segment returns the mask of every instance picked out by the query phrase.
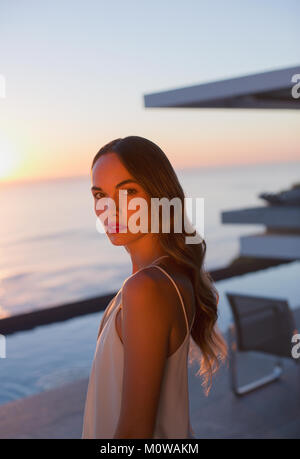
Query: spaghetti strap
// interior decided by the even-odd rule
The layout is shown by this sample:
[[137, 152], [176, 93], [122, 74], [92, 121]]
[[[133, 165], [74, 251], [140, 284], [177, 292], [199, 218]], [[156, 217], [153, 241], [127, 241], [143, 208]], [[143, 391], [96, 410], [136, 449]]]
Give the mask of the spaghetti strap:
[[154, 266], [158, 268], [167, 275], [173, 284], [176, 289], [180, 299], [184, 313], [187, 327], [187, 333], [189, 333], [190, 332], [188, 319], [187, 316], [185, 307], [183, 299], [178, 287], [176, 283], [172, 277], [161, 267], [155, 264], [152, 264], [148, 266]]
[[126, 278], [125, 279], [123, 283], [121, 288], [123, 288], [124, 285], [126, 281], [132, 277], [139, 272], [146, 268], [150, 266], [155, 266], [154, 263], [159, 260], [166, 257], [169, 257], [169, 255], [164, 255], [162, 256], [161, 256], [156, 259], [152, 262], [152, 264], [145, 266], [137, 270], [137, 271]]

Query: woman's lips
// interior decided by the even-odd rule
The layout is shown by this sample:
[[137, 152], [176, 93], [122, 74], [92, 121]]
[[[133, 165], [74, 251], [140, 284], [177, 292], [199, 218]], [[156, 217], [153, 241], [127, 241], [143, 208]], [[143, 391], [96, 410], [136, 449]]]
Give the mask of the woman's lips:
[[127, 226], [116, 224], [111, 224], [113, 225], [108, 225], [108, 231], [111, 232], [117, 232], [123, 230], [127, 228]]

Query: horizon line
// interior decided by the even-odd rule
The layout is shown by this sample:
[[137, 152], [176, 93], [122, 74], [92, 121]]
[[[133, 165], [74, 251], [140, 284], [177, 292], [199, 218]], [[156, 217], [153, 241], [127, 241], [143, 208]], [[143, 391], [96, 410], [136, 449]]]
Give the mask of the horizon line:
[[[178, 167], [174, 166], [175, 172], [186, 172], [193, 171], [201, 169], [218, 169], [227, 168], [257, 166], [259, 165], [264, 166], [278, 164], [285, 164], [300, 163], [300, 160], [295, 159], [293, 160], [286, 160], [254, 162], [243, 163], [217, 164], [194, 165]], [[89, 173], [85, 174], [76, 174], [68, 176], [54, 176], [35, 178], [5, 179], [0, 179], [0, 187], [4, 186], [24, 184], [33, 184], [37, 183], [61, 180], [71, 180], [87, 178], [89, 177]]]

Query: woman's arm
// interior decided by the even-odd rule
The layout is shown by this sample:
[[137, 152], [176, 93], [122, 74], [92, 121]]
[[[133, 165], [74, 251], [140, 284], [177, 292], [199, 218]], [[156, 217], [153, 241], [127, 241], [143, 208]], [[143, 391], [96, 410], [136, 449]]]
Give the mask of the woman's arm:
[[121, 409], [119, 419], [114, 438], [152, 438], [155, 424], [165, 366], [168, 352], [168, 345], [171, 326], [169, 314], [166, 305], [167, 300], [166, 295], [154, 276], [144, 270], [138, 273], [127, 281], [122, 290], [122, 337], [124, 349], [124, 362]]

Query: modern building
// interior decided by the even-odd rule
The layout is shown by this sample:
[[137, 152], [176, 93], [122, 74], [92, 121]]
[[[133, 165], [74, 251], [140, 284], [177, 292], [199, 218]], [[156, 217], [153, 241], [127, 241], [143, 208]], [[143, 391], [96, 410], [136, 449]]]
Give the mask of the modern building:
[[300, 185], [295, 185], [293, 189], [274, 194], [261, 194], [260, 197], [267, 200], [270, 205], [221, 212], [222, 223], [229, 224], [252, 224], [265, 226], [265, 231], [256, 234], [240, 237], [240, 256], [247, 256], [259, 258], [268, 258], [300, 260]]
[[260, 73], [222, 80], [154, 93], [144, 95], [144, 103], [145, 107], [185, 108], [244, 108], [251, 109], [300, 109], [300, 64], [299, 66]]
[[[184, 108], [199, 108], [280, 109], [300, 109], [300, 64], [299, 66], [260, 73], [185, 87], [144, 95], [144, 101], [145, 107]], [[272, 205], [222, 212], [222, 222], [226, 224], [261, 224], [266, 226], [265, 232], [240, 238], [240, 256], [245, 256], [258, 258], [295, 259], [300, 259], [300, 205], [290, 197], [298, 191], [290, 190], [284, 194], [270, 196], [260, 196]]]

